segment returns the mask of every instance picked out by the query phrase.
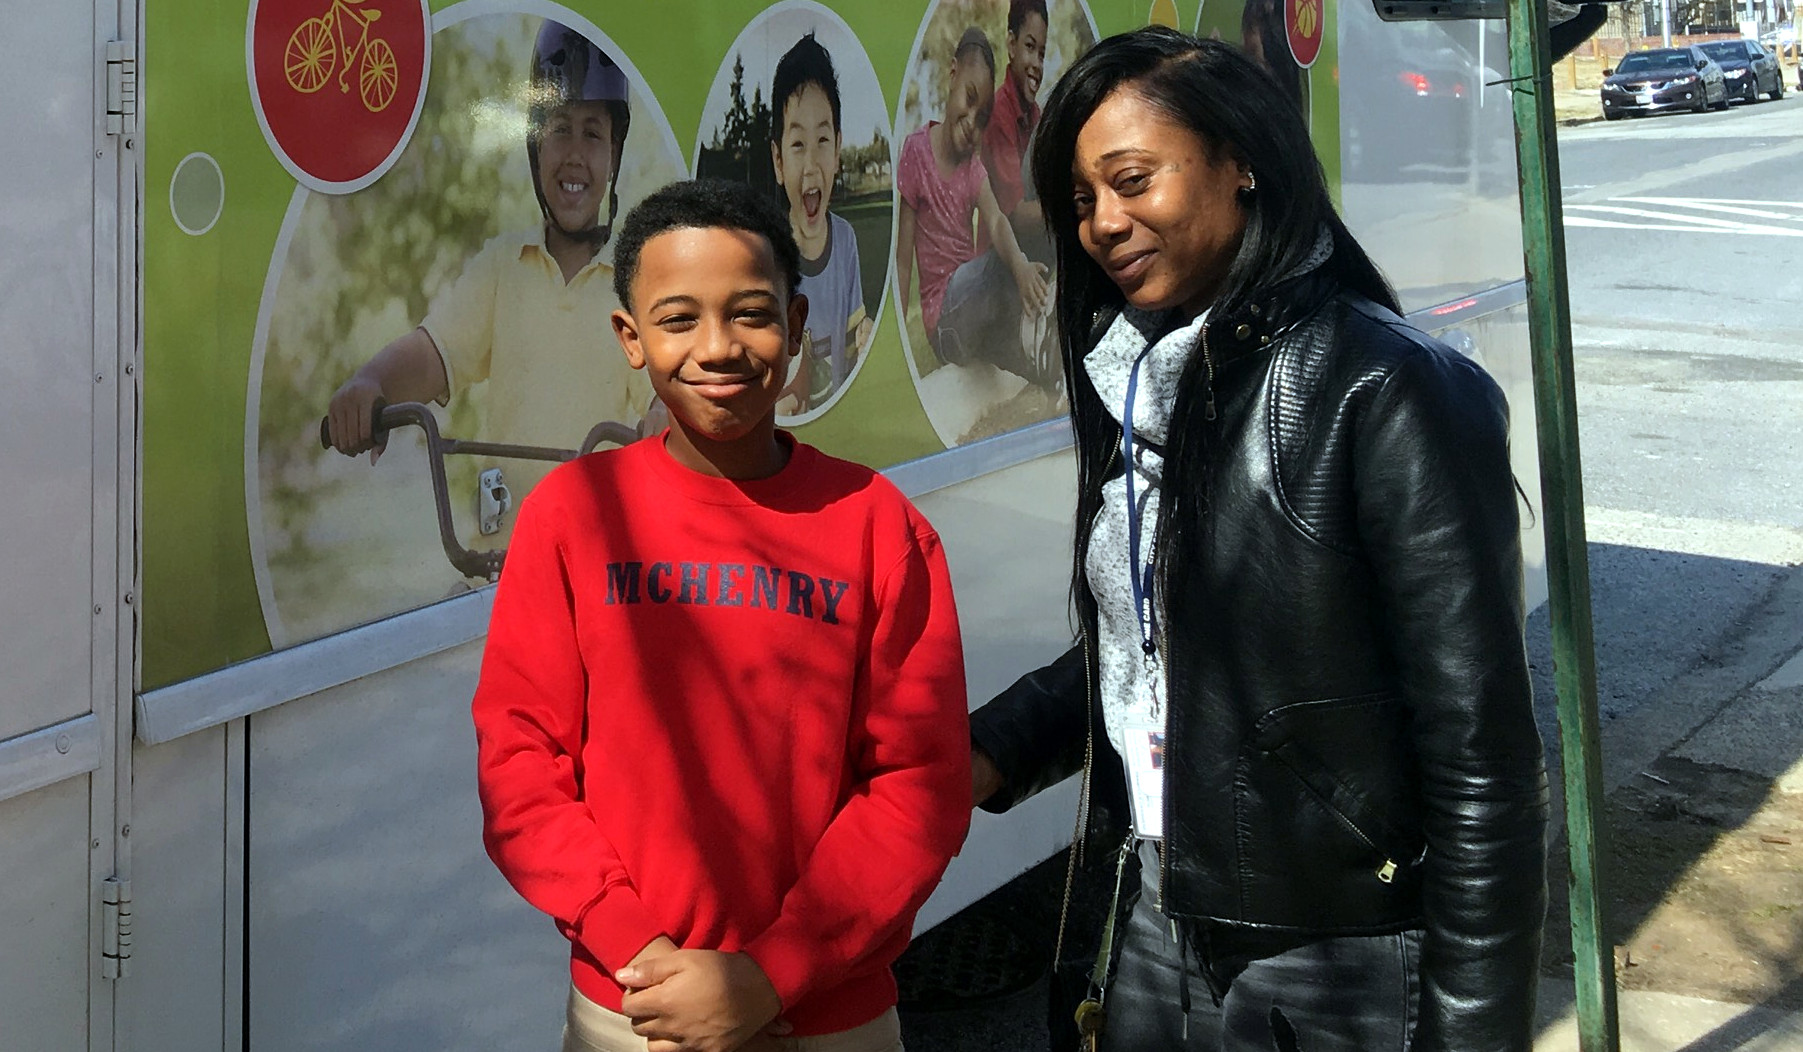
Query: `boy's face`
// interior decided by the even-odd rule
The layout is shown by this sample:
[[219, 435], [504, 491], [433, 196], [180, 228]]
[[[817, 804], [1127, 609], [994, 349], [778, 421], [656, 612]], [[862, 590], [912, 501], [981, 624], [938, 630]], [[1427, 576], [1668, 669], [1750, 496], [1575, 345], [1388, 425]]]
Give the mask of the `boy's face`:
[[755, 437], [759, 425], [774, 419], [775, 405], [786, 381], [789, 361], [800, 350], [807, 312], [806, 298], [787, 289], [768, 240], [746, 231], [709, 227], [668, 230], [645, 241], [631, 285], [631, 310], [615, 310], [611, 321], [632, 368], [645, 370], [658, 397], [685, 431], [720, 443]]
[[956, 157], [963, 159], [974, 151], [988, 122], [993, 107], [994, 83], [988, 67], [980, 58], [973, 55], [969, 60], [955, 60], [951, 69], [951, 83], [947, 98], [944, 122], [947, 126], [947, 142]]
[[1046, 21], [1036, 11], [1026, 15], [1018, 29], [1007, 36], [1008, 66], [1023, 87], [1029, 99], [1035, 98], [1042, 83], [1047, 31]]
[[557, 106], [548, 113], [538, 149], [540, 186], [553, 218], [560, 229], [576, 233], [596, 226], [612, 174], [613, 142], [611, 119], [604, 102], [580, 101]]
[[813, 240], [823, 235], [828, 221], [827, 210], [840, 163], [841, 136], [834, 125], [830, 99], [819, 84], [806, 83], [783, 103], [782, 140], [771, 147], [775, 173], [786, 194], [791, 224], [799, 240]]

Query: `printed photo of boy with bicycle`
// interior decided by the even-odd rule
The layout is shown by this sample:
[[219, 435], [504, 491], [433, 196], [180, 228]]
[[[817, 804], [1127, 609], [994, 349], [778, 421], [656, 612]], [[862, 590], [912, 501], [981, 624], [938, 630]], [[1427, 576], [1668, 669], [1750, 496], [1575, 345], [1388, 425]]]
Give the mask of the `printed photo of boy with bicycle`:
[[[324, 434], [332, 447], [349, 456], [368, 451], [373, 465], [387, 442], [377, 408], [386, 403], [445, 403], [486, 381], [485, 440], [512, 445], [574, 450], [597, 421], [611, 421], [639, 430], [653, 401], [649, 386], [606, 342], [613, 301], [611, 266], [600, 258], [619, 210], [618, 175], [631, 121], [627, 76], [608, 54], [577, 31], [547, 19], [538, 33], [530, 64], [526, 151], [543, 220], [537, 229], [504, 233], [490, 240], [415, 328], [394, 339], [349, 376], [330, 398]], [[556, 462], [510, 457], [496, 462], [511, 502], [517, 502]], [[488, 540], [504, 545], [511, 519], [503, 513]]]
[[251, 374], [252, 447], [247, 456], [248, 555], [270, 644], [278, 649], [426, 605], [492, 580], [506, 552], [521, 502], [553, 466], [593, 447], [622, 444], [663, 426], [664, 416], [643, 376], [627, 367], [611, 334], [613, 254], [620, 218], [636, 202], [688, 171], [657, 98], [627, 55], [600, 28], [579, 18], [473, 10], [438, 24], [433, 34], [429, 91], [403, 152], [381, 179], [353, 193], [297, 192], [289, 209], [264, 288]]

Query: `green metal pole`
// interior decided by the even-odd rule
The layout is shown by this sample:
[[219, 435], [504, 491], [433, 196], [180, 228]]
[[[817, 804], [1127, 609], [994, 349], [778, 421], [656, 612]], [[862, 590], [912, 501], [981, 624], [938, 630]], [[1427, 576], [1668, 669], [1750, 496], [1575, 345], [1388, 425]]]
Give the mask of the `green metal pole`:
[[1603, 802], [1591, 605], [1558, 162], [1551, 77], [1546, 0], [1509, 0], [1509, 46], [1533, 363], [1555, 677], [1563, 760], [1577, 1010], [1582, 1052], [1619, 1052], [1619, 1036], [1612, 946], [1606, 934], [1598, 868], [1606, 830], [1599, 825]]

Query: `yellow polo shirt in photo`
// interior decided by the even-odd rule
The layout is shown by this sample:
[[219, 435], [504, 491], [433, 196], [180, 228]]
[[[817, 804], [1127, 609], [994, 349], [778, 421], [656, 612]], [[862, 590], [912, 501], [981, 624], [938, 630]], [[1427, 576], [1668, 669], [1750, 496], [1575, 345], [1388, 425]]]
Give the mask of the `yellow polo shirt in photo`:
[[[644, 373], [631, 369], [611, 329], [610, 314], [619, 305], [612, 286], [613, 267], [598, 261], [588, 263], [566, 284], [559, 266], [546, 249], [542, 230], [505, 234], [490, 240], [467, 264], [447, 294], [434, 304], [421, 324], [439, 350], [446, 372], [450, 397], [457, 398], [475, 384], [487, 382], [483, 434], [462, 437], [493, 442], [576, 449], [596, 422], [613, 421], [636, 427], [650, 402], [653, 393]], [[497, 461], [513, 494], [515, 513], [522, 498], [555, 464], [518, 460]]]

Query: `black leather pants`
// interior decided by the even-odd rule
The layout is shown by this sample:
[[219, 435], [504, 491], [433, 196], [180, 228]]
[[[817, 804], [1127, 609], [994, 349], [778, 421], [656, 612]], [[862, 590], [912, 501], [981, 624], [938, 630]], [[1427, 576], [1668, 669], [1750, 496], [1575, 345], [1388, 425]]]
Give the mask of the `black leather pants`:
[[[1289, 945], [1252, 945], [1221, 928], [1190, 932], [1188, 951], [1181, 951], [1169, 921], [1158, 911], [1154, 888], [1147, 886], [1130, 914], [1113, 980], [1108, 988], [1106, 1019], [1099, 1047], [1106, 1052], [1407, 1052], [1412, 1042], [1419, 1001], [1420, 931], [1385, 936], [1329, 938]], [[1187, 1019], [1181, 1005], [1185, 974], [1191, 1003]]]

